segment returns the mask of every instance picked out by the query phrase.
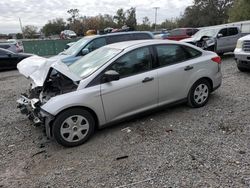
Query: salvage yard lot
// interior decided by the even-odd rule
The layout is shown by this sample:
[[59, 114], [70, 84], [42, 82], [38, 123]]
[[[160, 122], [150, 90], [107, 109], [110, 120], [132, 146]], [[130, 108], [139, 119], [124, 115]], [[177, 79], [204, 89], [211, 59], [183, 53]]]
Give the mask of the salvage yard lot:
[[250, 77], [250, 73], [239, 72], [231, 55], [224, 55], [222, 62], [223, 85], [211, 95], [210, 101], [205, 107], [197, 109], [190, 108], [185, 105], [180, 105], [155, 112], [148, 113], [143, 116], [98, 131], [87, 143], [75, 148], [64, 148], [52, 141], [46, 139], [40, 128], [30, 127], [30, 122], [16, 108], [16, 100], [20, 93], [24, 92], [28, 87], [29, 82], [16, 71], [0, 72], [0, 183], [0, 187], [120, 187], [226, 187], [250, 187]]

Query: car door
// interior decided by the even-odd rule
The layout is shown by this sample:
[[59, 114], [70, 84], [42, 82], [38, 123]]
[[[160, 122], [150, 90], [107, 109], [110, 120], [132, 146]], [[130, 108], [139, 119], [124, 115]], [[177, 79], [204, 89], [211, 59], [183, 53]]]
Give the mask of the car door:
[[157, 70], [152, 70], [152, 62], [153, 64], [152, 55], [150, 52], [150, 48], [146, 47], [143, 47], [127, 53], [114, 62], [107, 70], [113, 70], [117, 71], [120, 75], [120, 80], [101, 84], [101, 94], [102, 100], [107, 122], [114, 121], [139, 112], [152, 108], [157, 106], [158, 90]]
[[218, 33], [217, 37], [217, 41], [216, 52], [218, 53], [227, 52], [230, 45], [230, 41], [228, 41], [228, 29], [226, 28], [221, 29]]
[[230, 27], [232, 28], [228, 28], [228, 41], [230, 42], [228, 46], [228, 51], [234, 51], [234, 50], [236, 46], [237, 41], [239, 37], [239, 29], [236, 27]]
[[198, 61], [196, 57], [200, 56], [201, 52], [190, 47], [182, 45], [176, 44], [165, 44], [163, 45], [158, 45], [154, 46], [157, 55], [158, 63], [158, 67], [157, 72], [158, 70], [159, 90], [159, 105], [169, 104], [176, 101], [181, 100], [186, 98], [188, 93], [190, 81], [193, 73], [197, 71], [198, 67], [196, 65]]

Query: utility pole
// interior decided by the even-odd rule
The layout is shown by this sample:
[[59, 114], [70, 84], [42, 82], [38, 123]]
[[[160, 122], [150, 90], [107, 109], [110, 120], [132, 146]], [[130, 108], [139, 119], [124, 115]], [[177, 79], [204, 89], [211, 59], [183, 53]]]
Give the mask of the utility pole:
[[21, 18], [19, 16], [19, 21], [22, 34], [23, 38], [24, 39], [25, 39], [25, 35], [24, 34], [22, 25]]
[[157, 19], [157, 10], [161, 7], [153, 7], [154, 10], [155, 8], [155, 32], [157, 28], [156, 29]]

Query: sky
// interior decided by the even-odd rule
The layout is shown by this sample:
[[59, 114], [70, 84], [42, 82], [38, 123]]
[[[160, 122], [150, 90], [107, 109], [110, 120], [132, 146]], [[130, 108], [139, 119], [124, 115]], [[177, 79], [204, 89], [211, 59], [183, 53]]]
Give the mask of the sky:
[[0, 0], [0, 33], [12, 33], [21, 32], [19, 22], [19, 18], [21, 18], [22, 24], [23, 26], [28, 25], [34, 25], [40, 28], [44, 25], [50, 20], [61, 17], [66, 20], [70, 15], [66, 13], [68, 9], [75, 8], [79, 9], [81, 16], [95, 16], [99, 14], [109, 14], [114, 15], [119, 8], [123, 8], [125, 11], [131, 7], [136, 7], [136, 12], [137, 22], [142, 23], [142, 18], [146, 16], [150, 19], [151, 23], [154, 23], [155, 13], [154, 7], [159, 7], [157, 17], [157, 23], [160, 23], [166, 19], [170, 19], [172, 18], [179, 17], [181, 13], [183, 13], [186, 7], [192, 4], [193, 0]]

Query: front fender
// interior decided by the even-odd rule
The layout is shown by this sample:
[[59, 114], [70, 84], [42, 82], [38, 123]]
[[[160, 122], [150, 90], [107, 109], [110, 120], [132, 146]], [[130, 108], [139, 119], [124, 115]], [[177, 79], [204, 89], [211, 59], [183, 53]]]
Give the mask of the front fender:
[[43, 110], [49, 113], [54, 116], [55, 116], [64, 110], [73, 107], [80, 107], [78, 106], [86, 107], [94, 111], [97, 116], [99, 124], [101, 125], [106, 123], [106, 121], [103, 109], [100, 93], [100, 85], [92, 87], [86, 89], [78, 90], [68, 93], [60, 95], [53, 97], [49, 100], [43, 105], [41, 107]]

